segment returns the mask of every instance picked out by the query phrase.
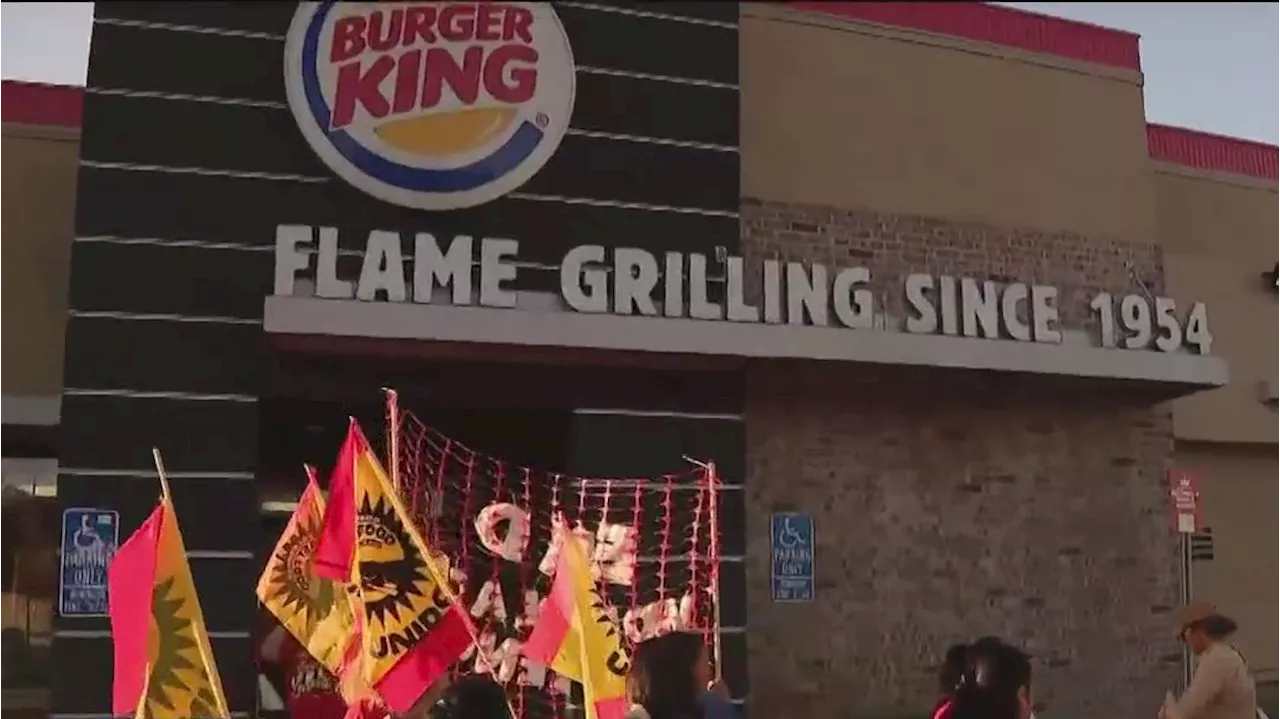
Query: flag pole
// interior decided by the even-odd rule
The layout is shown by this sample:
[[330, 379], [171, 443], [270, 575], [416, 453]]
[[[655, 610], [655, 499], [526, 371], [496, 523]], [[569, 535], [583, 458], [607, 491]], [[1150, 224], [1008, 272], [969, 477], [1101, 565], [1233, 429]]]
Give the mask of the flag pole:
[[[198, 634], [195, 642], [196, 648], [204, 667], [205, 675], [209, 682], [211, 689], [216, 690], [215, 697], [215, 710], [226, 712], [225, 696], [208, 641], [206, 628], [205, 641], [200, 641]], [[153, 447], [153, 458], [160, 481], [162, 492], [162, 500], [169, 505], [168, 513], [171, 513], [176, 524], [176, 511], [173, 507], [169, 485], [162, 457], [158, 448]], [[148, 682], [150, 674], [150, 669], [148, 664]], [[134, 719], [144, 719], [140, 715]], [[175, 532], [179, 531], [175, 523]], [[198, 603], [198, 594], [194, 600]]]
[[713, 616], [713, 657], [715, 664], [716, 679], [722, 679], [722, 655], [720, 597], [720, 562], [718, 502], [719, 483], [714, 462], [710, 463], [705, 471], [710, 492], [709, 500], [710, 528], [710, 551], [715, 563], [711, 576], [711, 585]]
[[714, 462], [703, 462], [686, 455], [681, 455], [684, 460], [702, 469], [710, 493], [708, 505], [710, 526], [709, 550], [716, 563], [711, 573], [710, 587], [712, 608], [713, 638], [713, 660], [717, 679], [722, 678], [722, 654], [719, 573], [720, 566], [718, 500], [719, 483]]
[[387, 409], [387, 428], [389, 436], [388, 448], [390, 473], [393, 487], [397, 492], [401, 491], [399, 451], [400, 431], [400, 415], [398, 403], [398, 393], [393, 389], [384, 387]]
[[149, 692], [152, 666], [150, 662], [146, 662], [144, 669], [144, 682], [135, 711], [134, 719], [146, 719], [147, 699]]
[[164, 501], [171, 502], [171, 498], [170, 489], [165, 468], [161, 454], [158, 448], [153, 447], [153, 458], [159, 478], [162, 492], [162, 497]]

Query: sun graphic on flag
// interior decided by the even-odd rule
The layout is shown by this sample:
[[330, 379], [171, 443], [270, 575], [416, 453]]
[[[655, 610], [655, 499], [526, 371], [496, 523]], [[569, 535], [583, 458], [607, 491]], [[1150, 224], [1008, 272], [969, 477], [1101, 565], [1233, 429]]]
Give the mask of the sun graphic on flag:
[[210, 717], [216, 714], [216, 704], [200, 657], [192, 621], [183, 615], [188, 599], [175, 589], [175, 578], [171, 577], [155, 586], [152, 601], [153, 636], [155, 640], [150, 678], [147, 691], [148, 717]]
[[594, 616], [594, 621], [605, 626], [605, 634], [607, 638], [617, 641], [621, 653], [621, 657], [629, 667], [630, 659], [630, 653], [625, 643], [621, 639], [616, 611], [607, 601], [596, 584], [591, 587], [591, 609]]
[[332, 582], [314, 579], [311, 565], [321, 527], [321, 519], [313, 513], [298, 523], [297, 531], [283, 543], [277, 552], [272, 567], [270, 583], [270, 600], [277, 601], [283, 609], [295, 612], [303, 616], [309, 629], [329, 615], [336, 607], [339, 595]]
[[426, 562], [400, 520], [393, 506], [384, 496], [375, 498], [365, 494], [358, 511], [358, 554], [362, 599], [366, 614], [371, 623], [377, 623], [386, 632], [396, 632], [416, 619], [431, 603], [427, 594], [431, 586], [430, 575]]
[[605, 625], [607, 637], [612, 638], [618, 635], [617, 625], [613, 617], [613, 613], [610, 606], [604, 598], [598, 587], [593, 586], [591, 590], [591, 608], [596, 623]]

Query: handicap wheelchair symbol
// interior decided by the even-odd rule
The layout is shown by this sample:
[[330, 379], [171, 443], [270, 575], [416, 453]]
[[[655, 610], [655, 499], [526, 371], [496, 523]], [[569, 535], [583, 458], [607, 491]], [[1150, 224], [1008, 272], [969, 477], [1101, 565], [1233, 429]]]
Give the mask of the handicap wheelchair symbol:
[[778, 542], [781, 547], [786, 548], [792, 548], [807, 544], [807, 540], [805, 536], [794, 528], [791, 517], [784, 517], [782, 520], [782, 526], [778, 534]]

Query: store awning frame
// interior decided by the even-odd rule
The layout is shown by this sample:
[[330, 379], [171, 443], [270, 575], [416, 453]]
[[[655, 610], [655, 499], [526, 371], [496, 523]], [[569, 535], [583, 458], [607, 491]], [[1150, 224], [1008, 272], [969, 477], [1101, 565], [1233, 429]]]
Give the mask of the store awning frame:
[[523, 292], [519, 309], [271, 296], [264, 303], [264, 328], [268, 334], [450, 342], [741, 357], [749, 359], [800, 359], [962, 369], [1132, 381], [1177, 385], [1189, 391], [1225, 386], [1229, 378], [1227, 362], [1219, 357], [1145, 350], [1106, 349], [1090, 345], [1084, 337], [1069, 337], [1061, 345], [886, 331], [582, 313], [561, 310], [549, 301], [525, 301]]

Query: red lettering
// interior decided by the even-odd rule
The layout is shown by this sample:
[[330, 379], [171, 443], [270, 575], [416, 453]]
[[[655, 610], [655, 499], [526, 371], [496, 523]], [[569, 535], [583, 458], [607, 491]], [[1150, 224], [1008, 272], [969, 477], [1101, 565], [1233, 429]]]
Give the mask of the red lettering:
[[394, 9], [389, 12], [380, 10], [373, 13], [369, 16], [368, 31], [368, 47], [375, 51], [387, 51], [398, 45], [403, 32], [404, 22], [404, 9]]
[[439, 12], [439, 21], [437, 29], [442, 39], [454, 42], [464, 41], [473, 39], [475, 34], [475, 9], [474, 5], [458, 3], [450, 3]]
[[502, 16], [505, 10], [504, 6], [488, 3], [482, 3], [478, 6], [475, 39], [481, 41], [495, 41], [501, 39]]
[[424, 83], [420, 105], [423, 109], [435, 107], [440, 102], [443, 92], [443, 87], [446, 83], [462, 104], [469, 105], [475, 102], [478, 97], [485, 52], [482, 47], [474, 46], [466, 49], [462, 54], [463, 63], [459, 65], [451, 52], [442, 48], [431, 48], [426, 51]]
[[361, 16], [352, 16], [343, 18], [335, 22], [330, 57], [330, 62], [337, 63], [353, 58], [363, 52], [366, 46], [364, 37], [366, 28], [366, 19]]
[[536, 64], [538, 59], [538, 52], [532, 46], [511, 44], [501, 46], [492, 50], [484, 66], [483, 80], [485, 89], [495, 99], [501, 102], [516, 104], [530, 100], [536, 92], [537, 76]]
[[[536, 95], [538, 51], [532, 47], [533, 12], [524, 8], [495, 2], [389, 6], [363, 15], [345, 17], [335, 20], [329, 60], [338, 66], [331, 127], [338, 130], [355, 122], [357, 113], [375, 120], [391, 115], [438, 107], [448, 92], [466, 107], [478, 101], [482, 90], [498, 102], [511, 105], [527, 102]], [[474, 46], [449, 48], [433, 46], [441, 42]], [[359, 58], [366, 53], [378, 53], [362, 63]], [[392, 53], [398, 48], [406, 48], [405, 52]]]
[[432, 5], [401, 7], [377, 10], [368, 14], [343, 17], [335, 21], [329, 59], [333, 64], [347, 61], [367, 51], [385, 52], [398, 47], [408, 47], [419, 44], [434, 44], [440, 40], [451, 42], [481, 41], [532, 44], [533, 13], [526, 8], [490, 2], [478, 3], [448, 3], [442, 8]]
[[404, 53], [399, 57], [394, 90], [394, 95], [392, 111], [397, 114], [412, 110], [416, 101], [418, 89], [421, 85], [422, 57], [422, 51], [416, 49]]
[[514, 37], [526, 44], [532, 44], [531, 28], [533, 20], [532, 12], [526, 8], [509, 6], [504, 6], [505, 10], [502, 39], [509, 43]]
[[331, 127], [338, 130], [352, 122], [358, 105], [374, 118], [383, 118], [390, 112], [390, 104], [380, 91], [380, 85], [390, 74], [397, 64], [390, 56], [383, 56], [370, 63], [366, 71], [362, 73], [359, 61], [352, 62], [340, 68], [337, 79]]
[[437, 41], [433, 27], [437, 19], [436, 7], [432, 6], [424, 7], [410, 7], [406, 13], [404, 37], [401, 45], [407, 47], [420, 41], [427, 44], [433, 44]]

